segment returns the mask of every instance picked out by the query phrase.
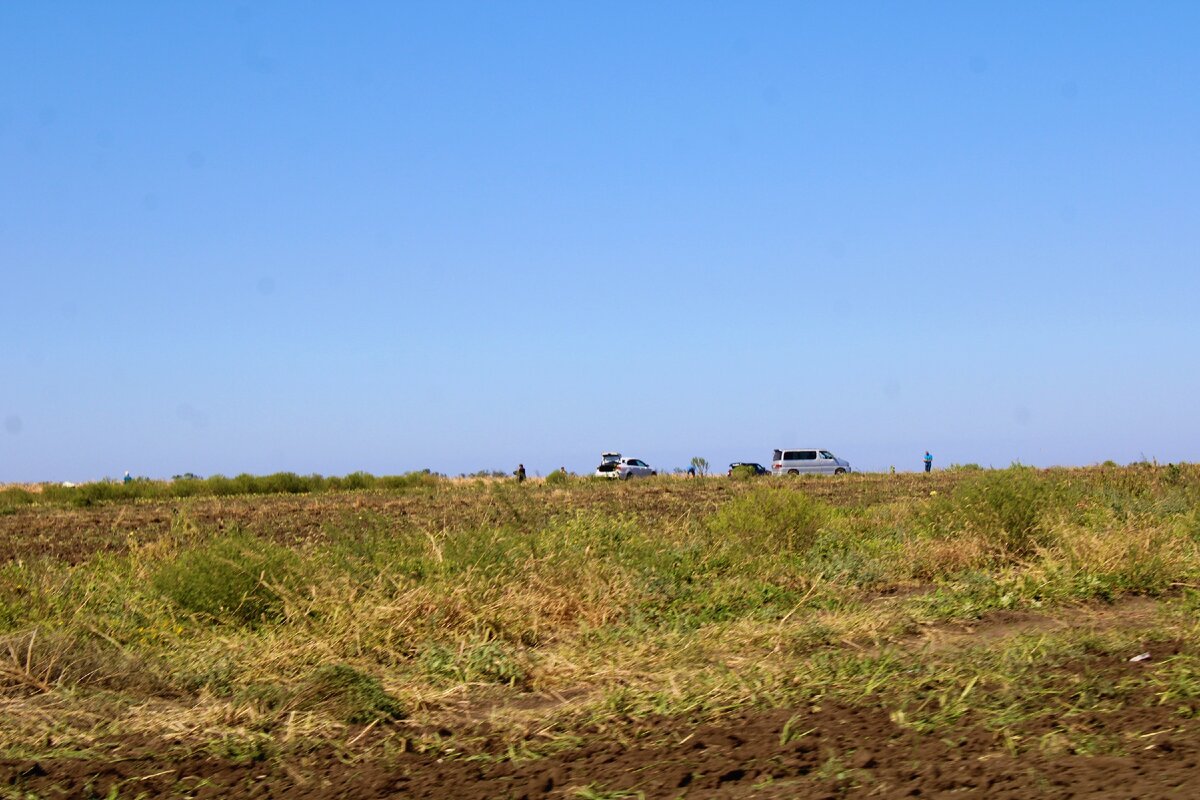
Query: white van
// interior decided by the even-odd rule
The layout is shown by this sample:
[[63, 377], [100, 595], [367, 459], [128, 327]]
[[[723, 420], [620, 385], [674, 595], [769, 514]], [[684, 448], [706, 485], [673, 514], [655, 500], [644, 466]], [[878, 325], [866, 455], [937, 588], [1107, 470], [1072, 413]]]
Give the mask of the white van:
[[777, 475], [820, 474], [838, 475], [851, 472], [851, 468], [848, 462], [837, 457], [828, 450], [814, 449], [789, 448], [774, 450], [771, 468], [772, 473]]

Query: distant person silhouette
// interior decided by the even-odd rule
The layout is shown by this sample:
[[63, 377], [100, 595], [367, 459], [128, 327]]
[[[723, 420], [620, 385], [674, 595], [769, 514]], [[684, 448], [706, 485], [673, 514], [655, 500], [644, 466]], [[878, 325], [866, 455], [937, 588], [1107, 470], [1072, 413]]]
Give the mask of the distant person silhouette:
[[518, 483], [524, 482], [526, 478], [526, 471], [523, 464], [519, 464], [517, 469], [515, 473]]
[[133, 480], [129, 471], [125, 471], [123, 478], [123, 483], [128, 484]]
[[924, 463], [924, 471], [927, 473], [931, 472], [933, 459], [929, 451], [926, 451], [923, 459]]

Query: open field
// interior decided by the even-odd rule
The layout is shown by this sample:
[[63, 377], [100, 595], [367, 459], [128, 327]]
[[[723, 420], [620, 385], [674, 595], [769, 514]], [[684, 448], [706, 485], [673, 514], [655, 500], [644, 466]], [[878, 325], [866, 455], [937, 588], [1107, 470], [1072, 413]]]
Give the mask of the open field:
[[301, 486], [251, 495], [171, 485], [0, 493], [0, 798], [269, 797], [655, 798], [764, 797], [1200, 797], [1200, 466], [1137, 465], [1063, 470], [1012, 469], [754, 480], [656, 478], [632, 483], [448, 481], [429, 476]]

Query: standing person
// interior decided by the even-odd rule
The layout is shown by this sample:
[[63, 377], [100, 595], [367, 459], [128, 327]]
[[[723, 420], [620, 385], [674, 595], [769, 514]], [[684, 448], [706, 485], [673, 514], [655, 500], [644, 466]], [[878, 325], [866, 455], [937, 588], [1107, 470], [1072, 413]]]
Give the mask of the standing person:
[[926, 451], [923, 459], [924, 463], [924, 471], [927, 473], [931, 472], [932, 464], [933, 459], [929, 451]]
[[523, 464], [519, 464], [517, 469], [515, 473], [518, 483], [524, 482], [526, 478], [526, 471]]
[[123, 478], [123, 484], [129, 484], [133, 480], [129, 471], [125, 471]]

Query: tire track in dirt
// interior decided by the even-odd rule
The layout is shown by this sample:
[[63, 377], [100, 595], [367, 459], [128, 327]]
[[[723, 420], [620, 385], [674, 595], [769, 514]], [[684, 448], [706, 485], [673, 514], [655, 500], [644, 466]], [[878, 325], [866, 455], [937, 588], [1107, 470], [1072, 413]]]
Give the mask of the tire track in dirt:
[[1129, 596], [1110, 603], [1096, 603], [1056, 607], [1043, 611], [1021, 610], [990, 612], [977, 620], [968, 622], [930, 622], [917, 633], [899, 640], [898, 645], [908, 649], [919, 649], [938, 652], [994, 643], [1007, 638], [1033, 633], [1053, 633], [1071, 630], [1097, 632], [1121, 628], [1135, 628], [1151, 623], [1157, 612], [1160, 603], [1151, 597]]

